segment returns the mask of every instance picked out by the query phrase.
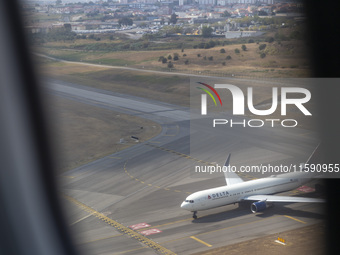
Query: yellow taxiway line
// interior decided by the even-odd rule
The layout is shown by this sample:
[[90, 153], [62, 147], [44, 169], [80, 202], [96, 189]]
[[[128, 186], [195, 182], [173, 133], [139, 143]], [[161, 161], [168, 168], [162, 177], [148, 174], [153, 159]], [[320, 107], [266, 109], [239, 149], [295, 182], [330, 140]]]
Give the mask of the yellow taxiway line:
[[162, 246], [156, 242], [133, 230], [117, 222], [101, 213], [86, 205], [77, 200], [72, 197], [65, 195], [64, 194], [64, 198], [76, 205], [85, 211], [90, 213], [92, 214], [99, 219], [112, 226], [117, 230], [124, 233], [125, 234], [132, 238], [133, 238], [147, 246], [153, 249], [162, 254], [176, 255], [175, 253]]
[[199, 239], [194, 236], [190, 236], [190, 238], [196, 240], [196, 241], [201, 243], [209, 247], [213, 246]]
[[293, 217], [286, 215], [284, 215], [284, 217], [294, 220], [301, 223], [305, 224], [307, 223], [303, 221]]

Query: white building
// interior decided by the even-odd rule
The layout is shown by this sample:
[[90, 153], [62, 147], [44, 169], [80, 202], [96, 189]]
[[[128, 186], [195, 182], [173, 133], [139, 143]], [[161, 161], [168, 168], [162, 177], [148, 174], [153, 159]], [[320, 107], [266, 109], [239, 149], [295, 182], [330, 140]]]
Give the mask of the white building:
[[225, 38], [230, 39], [235, 38], [248, 37], [252, 37], [259, 36], [263, 34], [264, 34], [264, 32], [256, 31], [227, 31], [229, 32], [225, 32]]
[[[216, 1], [208, 0], [199, 0], [199, 4], [204, 4], [215, 5], [217, 4], [222, 6], [230, 4], [253, 4], [260, 3], [267, 4], [269, 5], [274, 4], [274, 0], [214, 0]], [[185, 4], [185, 1], [183, 0], [179, 0], [181, 3], [181, 1], [184, 3], [181, 5]], [[212, 3], [213, 2], [215, 3]]]
[[199, 0], [199, 4], [202, 5], [216, 5], [217, 1], [218, 0]]

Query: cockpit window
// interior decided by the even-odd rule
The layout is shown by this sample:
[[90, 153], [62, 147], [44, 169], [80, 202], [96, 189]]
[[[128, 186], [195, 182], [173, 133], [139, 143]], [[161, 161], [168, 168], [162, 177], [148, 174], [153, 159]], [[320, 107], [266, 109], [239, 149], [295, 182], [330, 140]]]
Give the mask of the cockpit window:
[[194, 203], [194, 200], [185, 200], [185, 202], [192, 203]]

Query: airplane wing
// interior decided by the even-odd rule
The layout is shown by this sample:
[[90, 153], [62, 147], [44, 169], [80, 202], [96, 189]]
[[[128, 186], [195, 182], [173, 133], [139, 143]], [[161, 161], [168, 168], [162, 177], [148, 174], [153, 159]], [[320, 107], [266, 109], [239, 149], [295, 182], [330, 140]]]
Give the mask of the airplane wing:
[[[225, 171], [224, 173], [227, 186], [228, 186], [239, 183], [244, 182], [237, 174], [231, 171]], [[229, 164], [231, 155], [230, 153], [226, 161], [225, 165], [227, 168], [227, 170], [231, 170], [228, 168]]]
[[249, 196], [242, 199], [244, 200], [251, 201], [258, 201], [277, 202], [302, 202], [317, 203], [321, 203], [326, 201], [323, 199], [314, 198], [296, 197], [286, 196], [266, 195], [251, 195], [253, 196]]

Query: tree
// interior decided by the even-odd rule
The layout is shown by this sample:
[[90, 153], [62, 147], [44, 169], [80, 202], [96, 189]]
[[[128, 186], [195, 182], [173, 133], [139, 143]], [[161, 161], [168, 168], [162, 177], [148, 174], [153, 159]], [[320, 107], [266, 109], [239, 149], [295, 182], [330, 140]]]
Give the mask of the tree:
[[258, 13], [259, 16], [268, 16], [268, 13], [262, 10], [261, 9]]
[[172, 62], [170, 61], [169, 61], [167, 66], [169, 67], [167, 68], [173, 68], [174, 66]]
[[72, 30], [71, 24], [67, 23], [66, 24], [65, 22], [64, 27], [66, 31], [67, 32], [73, 31]]
[[185, 62], [185, 65], [187, 65], [189, 64], [189, 60], [185, 60], [184, 64]]
[[172, 58], [171, 54], [170, 56], [169, 54], [167, 58], [169, 59], [167, 60], [169, 60], [173, 59]]
[[220, 48], [220, 53], [226, 53], [225, 49], [223, 47], [221, 50]]
[[237, 47], [235, 50], [236, 55], [237, 54], [241, 53], [240, 52], [240, 51]]
[[224, 14], [223, 12], [222, 17], [230, 17], [231, 15], [228, 11], [224, 11]]
[[241, 47], [243, 51], [246, 51], [247, 49], [246, 45], [242, 45], [242, 47]]
[[259, 49], [260, 50], [262, 50], [266, 48], [266, 44], [260, 44]]
[[214, 30], [210, 27], [204, 26], [202, 28], [202, 36], [205, 38], [211, 37], [212, 35], [212, 31]]
[[132, 19], [127, 17], [124, 17], [120, 19], [119, 18], [118, 22], [120, 26], [125, 25], [125, 26], [129, 26], [133, 25], [133, 21]]
[[209, 45], [203, 42], [202, 42], [198, 44], [198, 48], [201, 49], [207, 48], [206, 47], [206, 45]]
[[212, 61], [213, 60], [213, 56], [211, 56], [207, 58], [209, 59], [207, 60]]
[[167, 63], [167, 59], [163, 57], [162, 62], [163, 64]]
[[170, 21], [171, 24], [176, 24], [177, 22], [177, 16], [174, 12], [171, 16]]
[[231, 56], [229, 54], [226, 58], [226, 60], [231, 60]]
[[211, 48], [212, 48], [216, 46], [216, 42], [212, 40], [210, 40], [208, 44], [210, 49]]
[[274, 38], [272, 37], [267, 37], [266, 40], [269, 44], [270, 43], [274, 42]]
[[260, 55], [261, 58], [265, 58], [266, 56], [266, 55], [263, 51]]
[[175, 61], [179, 60], [179, 59], [178, 55], [175, 55], [173, 59]]

